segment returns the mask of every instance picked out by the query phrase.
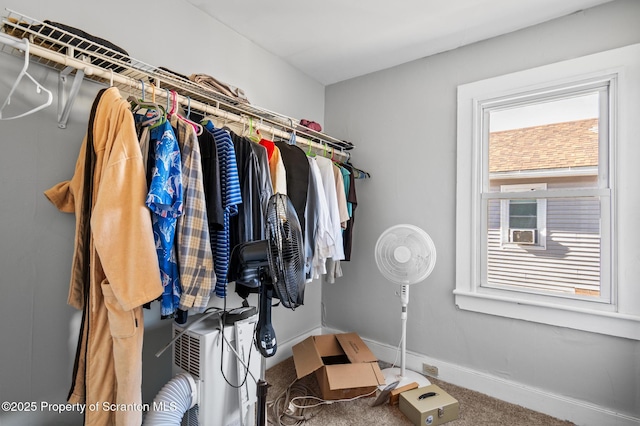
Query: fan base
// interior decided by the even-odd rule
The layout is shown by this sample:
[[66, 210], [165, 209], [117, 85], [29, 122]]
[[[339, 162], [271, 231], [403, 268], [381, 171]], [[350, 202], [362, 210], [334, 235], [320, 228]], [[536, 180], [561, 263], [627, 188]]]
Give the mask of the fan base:
[[382, 370], [385, 380], [386, 385], [382, 385], [381, 388], [396, 381], [400, 381], [396, 388], [399, 388], [414, 382], [418, 383], [418, 387], [423, 387], [427, 386], [431, 384], [429, 380], [424, 376], [416, 372], [405, 369], [405, 373], [404, 376], [401, 376], [401, 368], [387, 368]]

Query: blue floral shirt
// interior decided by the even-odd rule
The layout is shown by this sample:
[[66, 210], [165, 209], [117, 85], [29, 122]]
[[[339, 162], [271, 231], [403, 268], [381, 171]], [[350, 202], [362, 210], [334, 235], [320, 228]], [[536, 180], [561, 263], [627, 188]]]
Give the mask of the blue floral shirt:
[[183, 196], [180, 149], [174, 132], [169, 122], [166, 122], [151, 130], [150, 140], [153, 145], [150, 154], [153, 164], [151, 171], [151, 180], [147, 197], [146, 204], [152, 212], [152, 223], [162, 282], [164, 289], [161, 299], [161, 318], [170, 318], [174, 316], [180, 302], [181, 288], [179, 278], [179, 272], [174, 244], [177, 218], [183, 214]]

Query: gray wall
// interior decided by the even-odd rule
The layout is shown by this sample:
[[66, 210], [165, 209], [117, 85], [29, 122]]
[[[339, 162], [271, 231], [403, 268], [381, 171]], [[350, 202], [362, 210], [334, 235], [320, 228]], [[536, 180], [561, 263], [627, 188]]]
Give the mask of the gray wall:
[[[67, 130], [57, 128], [57, 73], [33, 64], [28, 71], [54, 93], [54, 104], [43, 111], [22, 119], [0, 122], [0, 199], [4, 200], [0, 205], [0, 309], [3, 319], [0, 323], [0, 401], [64, 402], [69, 388], [80, 314], [66, 304], [73, 244], [74, 216], [57, 211], [41, 193], [49, 187], [72, 176], [79, 148], [85, 132], [91, 104], [101, 86], [85, 82], [72, 110]], [[92, 2], [33, 0], [0, 0], [1, 12], [7, 7], [40, 20], [48, 19], [72, 25], [122, 46], [135, 58], [156, 66], [165, 66], [182, 73], [203, 72], [243, 88], [253, 104], [294, 117], [308, 117], [323, 123], [324, 107], [324, 87], [201, 12], [186, 1], [133, 2], [116, 0], [107, 5], [103, 2]], [[143, 396], [148, 403], [171, 376], [170, 350], [157, 360], [153, 354], [170, 339], [170, 321], [159, 321], [159, 307], [155, 307], [145, 315], [145, 324]], [[306, 286], [305, 305], [294, 312], [282, 308], [274, 309], [274, 324], [280, 343], [320, 328], [320, 287], [318, 283]], [[0, 412], [0, 424], [78, 424], [80, 416], [39, 413], [17, 415]], [[0, 104], [18, 73], [23, 61], [0, 52]], [[12, 100], [12, 104], [19, 104], [22, 96], [32, 97], [33, 87], [23, 87]], [[227, 304], [232, 307], [239, 306], [239, 299], [231, 297]], [[214, 297], [212, 304], [222, 306], [221, 300]]]
[[353, 260], [342, 267], [348, 279], [343, 283], [323, 286], [324, 324], [331, 329], [356, 331], [369, 340], [393, 346], [399, 344], [400, 302], [393, 294], [397, 289], [386, 282], [375, 266], [373, 252], [376, 239], [385, 228], [398, 223], [414, 223], [430, 233], [438, 249], [436, 269], [425, 283], [411, 287], [407, 344], [409, 351], [554, 394], [573, 398], [631, 416], [640, 417], [640, 342], [459, 310], [454, 305], [455, 271], [456, 160], [456, 89], [458, 85], [625, 45], [640, 42], [640, 1], [629, 0], [610, 3], [530, 28], [330, 86], [326, 90], [326, 130], [340, 137], [357, 142], [357, 165], [371, 172], [373, 178], [359, 185]]

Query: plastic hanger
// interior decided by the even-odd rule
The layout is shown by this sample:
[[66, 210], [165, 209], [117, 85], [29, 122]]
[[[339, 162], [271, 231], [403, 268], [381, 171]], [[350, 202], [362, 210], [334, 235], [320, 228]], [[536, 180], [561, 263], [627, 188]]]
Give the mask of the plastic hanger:
[[249, 132], [247, 136], [248, 138], [254, 142], [258, 143], [261, 139], [260, 134], [258, 129], [254, 129], [253, 123], [253, 119], [249, 116]]
[[142, 102], [141, 100], [137, 100], [133, 97], [129, 97], [128, 100], [132, 105], [132, 112], [138, 115], [145, 116], [147, 120], [140, 121], [140, 125], [144, 127], [149, 126], [156, 127], [162, 124], [166, 121], [166, 113], [162, 106], [151, 102]]
[[189, 96], [187, 96], [187, 111], [186, 118], [189, 119], [190, 119], [191, 109], [191, 100]]
[[[168, 113], [170, 105], [169, 106], [170, 100], [168, 92], [168, 89], [164, 89], [167, 93], [167, 102], [166, 109], [162, 106], [153, 102], [148, 105], [153, 105], [157, 106], [157, 110], [162, 112], [162, 118], [154, 123], [149, 124], [150, 129], [156, 128], [165, 123], [169, 115]], [[155, 101], [155, 85], [152, 85], [153, 89], [152, 97]]]
[[202, 134], [203, 130], [203, 126], [190, 120], [188, 117], [190, 114], [190, 97], [187, 97], [188, 101], [188, 110], [187, 117], [184, 117], [177, 113], [178, 107], [177, 109], [178, 102], [177, 93], [173, 90], [171, 91], [172, 103], [172, 108], [169, 115], [175, 114], [178, 119], [192, 126], [194, 130], [198, 136]]
[[[5, 44], [24, 51], [24, 65], [10, 91], [0, 109], [0, 120], [8, 120], [20, 118], [34, 113], [51, 105], [53, 98], [52, 92], [44, 87], [30, 75], [27, 71], [29, 64], [29, 41], [26, 39], [19, 40], [0, 32], [0, 41]], [[13, 95], [25, 75], [30, 80], [36, 85], [36, 93], [39, 94], [43, 91], [47, 94], [47, 100], [42, 104], [28, 111], [18, 115], [10, 117], [3, 117], [2, 112], [7, 105], [10, 105], [11, 97]]]
[[[139, 80], [141, 84], [142, 99], [137, 99], [130, 95], [127, 100], [130, 102], [133, 114], [147, 118], [139, 123], [142, 127], [150, 126], [153, 128], [163, 124], [166, 120], [166, 113], [162, 106], [154, 102], [149, 102], [145, 101], [145, 85], [143, 81]], [[155, 94], [155, 85], [153, 89]]]
[[290, 135], [290, 137], [288, 143], [290, 145], [296, 145], [296, 135], [295, 130], [293, 130]]
[[144, 80], [140, 79], [139, 80], [141, 84], [141, 98], [144, 103], [145, 100], [146, 92]]
[[172, 106], [171, 108], [171, 101], [170, 94], [169, 90], [165, 88], [167, 104], [166, 105], [166, 109], [168, 117], [173, 115], [175, 111], [174, 110]]
[[311, 158], [314, 158], [316, 156], [315, 152], [312, 151], [312, 146], [309, 142], [308, 147], [308, 149], [306, 153], [307, 156]]

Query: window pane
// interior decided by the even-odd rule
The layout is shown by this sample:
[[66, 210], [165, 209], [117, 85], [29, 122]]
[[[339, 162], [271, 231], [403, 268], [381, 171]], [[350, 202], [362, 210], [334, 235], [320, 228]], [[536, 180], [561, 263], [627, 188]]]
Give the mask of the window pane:
[[[487, 207], [488, 230], [487, 237], [487, 277], [485, 286], [507, 288], [514, 290], [565, 295], [576, 297], [596, 297], [600, 295], [601, 249], [600, 218], [601, 210], [599, 197], [546, 198], [546, 228], [538, 231], [538, 239], [546, 239], [546, 249], [542, 250], [538, 245], [514, 244], [504, 243], [500, 221], [500, 200], [494, 199], [488, 200]], [[517, 228], [529, 228], [518, 224]], [[538, 199], [537, 203], [545, 200]]]
[[535, 200], [511, 200], [509, 210], [509, 227], [517, 229], [537, 229], [537, 204]]
[[510, 216], [536, 216], [537, 206], [535, 200], [510, 200]]
[[510, 216], [509, 227], [513, 229], [536, 229], [537, 225], [537, 221], [536, 217], [516, 216]]

